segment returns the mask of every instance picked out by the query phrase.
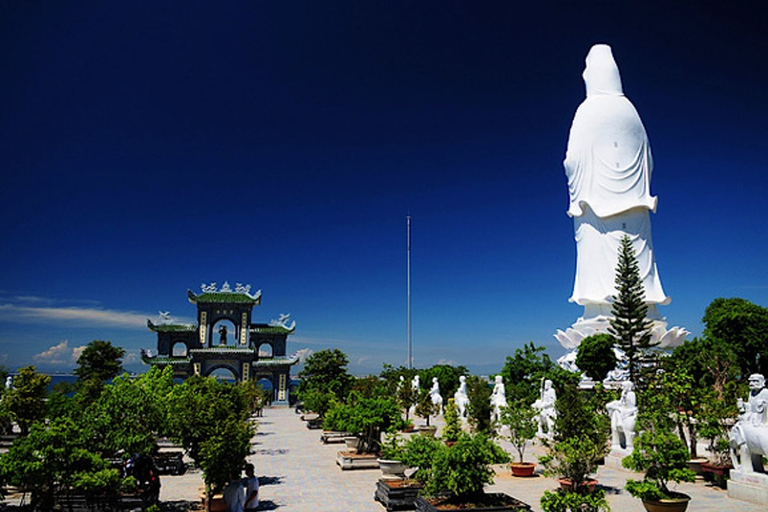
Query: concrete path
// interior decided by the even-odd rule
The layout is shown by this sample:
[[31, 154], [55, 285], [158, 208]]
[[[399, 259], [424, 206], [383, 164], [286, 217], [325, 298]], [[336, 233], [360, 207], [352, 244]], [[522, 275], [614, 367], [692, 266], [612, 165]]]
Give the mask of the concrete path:
[[[291, 408], [265, 409], [253, 442], [254, 454], [250, 457], [262, 482], [261, 497], [266, 509], [284, 512], [327, 511], [383, 512], [385, 508], [373, 500], [376, 481], [380, 476], [379, 469], [342, 471], [335, 462], [337, 452], [344, 449], [342, 444], [322, 444], [319, 439], [320, 431], [307, 429], [306, 425]], [[763, 507], [728, 498], [726, 491], [700, 482], [694, 484], [681, 484], [677, 489], [693, 497], [688, 509], [691, 512], [766, 512]], [[511, 476], [508, 469], [501, 465], [495, 467], [497, 474], [494, 485], [487, 488], [491, 492], [505, 492], [531, 505], [534, 511], [541, 511], [539, 500], [545, 490], [554, 490], [557, 486], [556, 481], [540, 476], [524, 479]], [[597, 475], [599, 482], [607, 490], [609, 503], [614, 512], [644, 512], [641, 502], [629, 496], [623, 488], [626, 479], [640, 476], [622, 469], [601, 466]], [[198, 470], [182, 476], [164, 476], [161, 497], [164, 502], [189, 503], [196, 501], [202, 488], [202, 479]], [[526, 453], [526, 460], [536, 460], [536, 453], [542, 453], [541, 446], [532, 446]], [[501, 442], [508, 452], [514, 453], [510, 445]]]

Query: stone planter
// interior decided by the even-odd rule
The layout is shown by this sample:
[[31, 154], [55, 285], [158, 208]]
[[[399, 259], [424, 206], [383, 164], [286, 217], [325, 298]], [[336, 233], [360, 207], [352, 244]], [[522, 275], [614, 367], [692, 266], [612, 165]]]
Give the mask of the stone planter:
[[405, 477], [404, 473], [406, 466], [403, 462], [396, 460], [377, 459], [382, 475], [382, 480], [401, 480]]
[[518, 477], [531, 477], [534, 475], [535, 463], [521, 462], [523, 463], [510, 463], [510, 469], [513, 476]]
[[437, 427], [435, 426], [423, 426], [419, 427], [419, 433], [424, 436], [435, 437], [437, 429]]
[[458, 506], [462, 510], [470, 510], [476, 512], [501, 512], [524, 511], [531, 511], [531, 506], [511, 496], [501, 493], [485, 493], [485, 503], [476, 504], [475, 508], [468, 508], [446, 498], [430, 498], [418, 497], [415, 502], [416, 510], [420, 512], [435, 512], [443, 510], [456, 510]]
[[708, 463], [708, 459], [704, 458], [698, 458], [696, 459], [692, 459], [687, 462], [688, 468], [692, 471], [698, 476], [703, 475], [702, 465]]
[[690, 496], [680, 493], [669, 493], [673, 495], [673, 497], [669, 499], [665, 499], [657, 501], [643, 501], [643, 505], [647, 512], [685, 512], [691, 499]]
[[374, 499], [383, 505], [389, 511], [400, 509], [413, 509], [415, 501], [422, 487], [415, 482], [403, 480], [386, 480], [380, 479], [377, 483]]
[[342, 470], [363, 469], [374, 469], [379, 468], [379, 464], [377, 460], [378, 457], [374, 454], [360, 454], [352, 452], [338, 452], [336, 461]]

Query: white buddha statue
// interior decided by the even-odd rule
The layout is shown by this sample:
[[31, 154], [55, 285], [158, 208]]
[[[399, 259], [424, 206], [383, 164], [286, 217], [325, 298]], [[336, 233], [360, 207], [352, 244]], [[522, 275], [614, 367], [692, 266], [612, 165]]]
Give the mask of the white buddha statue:
[[540, 392], [540, 398], [532, 404], [533, 409], [537, 412], [536, 418], [538, 427], [537, 432], [537, 436], [552, 439], [554, 432], [554, 425], [557, 414], [555, 406], [556, 400], [556, 393], [551, 380], [547, 379], [544, 384]]
[[652, 337], [663, 347], [678, 345], [689, 332], [677, 327], [668, 330], [656, 307], [670, 302], [662, 287], [656, 264], [651, 233], [650, 213], [656, 210], [657, 198], [651, 195], [650, 185], [653, 166], [649, 141], [643, 124], [634, 106], [624, 94], [618, 68], [609, 45], [599, 44], [593, 46], [588, 53], [583, 77], [586, 87], [586, 97], [576, 111], [570, 131], [564, 165], [568, 181], [569, 199], [568, 215], [573, 218], [577, 251], [576, 270], [572, 294], [569, 300], [584, 307], [583, 316], [570, 328], [555, 335], [562, 345], [570, 349], [576, 348], [584, 337], [608, 330], [612, 298], [616, 294], [615, 275], [622, 236], [630, 237], [637, 260], [644, 289], [649, 319], [654, 320]]

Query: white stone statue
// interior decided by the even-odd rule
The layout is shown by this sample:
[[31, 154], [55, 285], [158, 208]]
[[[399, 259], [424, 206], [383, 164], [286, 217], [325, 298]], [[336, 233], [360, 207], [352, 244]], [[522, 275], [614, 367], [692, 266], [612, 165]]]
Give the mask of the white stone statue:
[[768, 391], [765, 387], [765, 377], [760, 374], [753, 374], [749, 378], [750, 393], [746, 404], [741, 398], [736, 402], [740, 412], [739, 419], [733, 427], [730, 434], [731, 457], [734, 468], [741, 473], [764, 473], [762, 460], [764, 456], [768, 457]]
[[616, 294], [615, 275], [621, 239], [626, 235], [631, 239], [639, 267], [645, 293], [645, 301], [649, 307], [648, 318], [654, 321], [652, 331], [653, 341], [659, 341], [661, 347], [677, 346], [689, 332], [677, 327], [668, 330], [656, 306], [670, 303], [662, 287], [655, 260], [651, 230], [650, 212], [656, 211], [657, 198], [651, 195], [650, 184], [653, 165], [648, 137], [638, 112], [624, 94], [618, 68], [608, 45], [599, 44], [592, 47], [587, 56], [583, 77], [586, 87], [586, 97], [575, 113], [570, 132], [564, 165], [568, 183], [570, 200], [567, 214], [573, 218], [577, 251], [577, 261], [573, 292], [569, 300], [584, 307], [584, 313], [570, 329], [557, 332], [555, 336], [565, 348], [575, 349], [584, 337], [608, 331], [612, 297]]
[[[420, 380], [418, 375], [415, 375], [412, 379], [411, 384], [411, 388], [417, 401], [420, 394]], [[412, 416], [415, 415], [415, 404], [409, 408], [408, 414]]]
[[492, 411], [491, 416], [492, 421], [500, 421], [501, 417], [501, 408], [507, 406], [506, 394], [502, 376], [498, 375], [495, 378], [495, 382], [490, 401]]
[[555, 407], [556, 397], [556, 393], [551, 380], [547, 379], [544, 384], [540, 392], [540, 398], [531, 405], [537, 413], [536, 419], [538, 425], [536, 434], [540, 437], [545, 437], [552, 439], [554, 432], [554, 424], [557, 414]]
[[434, 376], [432, 380], [433, 382], [432, 386], [429, 392], [432, 403], [437, 406], [437, 413], [438, 415], [442, 413], [442, 409], [443, 401], [440, 391], [438, 379]]
[[13, 377], [10, 375], [8, 375], [5, 382], [5, 387], [8, 391], [9, 390], [13, 388]]
[[623, 382], [621, 395], [619, 399], [608, 403], [606, 406], [611, 422], [612, 444], [612, 450], [631, 452], [633, 448], [637, 415], [638, 410], [636, 400], [636, 395], [633, 389], [633, 383], [627, 380]]
[[466, 378], [465, 376], [460, 376], [459, 379], [460, 383], [458, 388], [454, 395], [454, 399], [459, 413], [460, 418], [465, 419], [467, 418], [467, 409], [469, 404], [469, 400], [467, 391]]

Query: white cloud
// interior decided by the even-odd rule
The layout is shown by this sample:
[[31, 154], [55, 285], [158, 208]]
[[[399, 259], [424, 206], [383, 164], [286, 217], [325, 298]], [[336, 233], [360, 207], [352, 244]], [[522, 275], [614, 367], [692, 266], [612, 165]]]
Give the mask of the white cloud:
[[46, 365], [70, 365], [76, 361], [85, 347], [83, 346], [69, 348], [67, 339], [63, 341], [38, 354], [33, 355], [33, 359], [36, 363]]
[[37, 321], [69, 321], [95, 325], [127, 328], [146, 329], [147, 315], [134, 312], [127, 312], [103, 309], [71, 307], [40, 307], [22, 306], [11, 304], [1, 304], [0, 309], [0, 320], [11, 321], [17, 321], [27, 319]]

